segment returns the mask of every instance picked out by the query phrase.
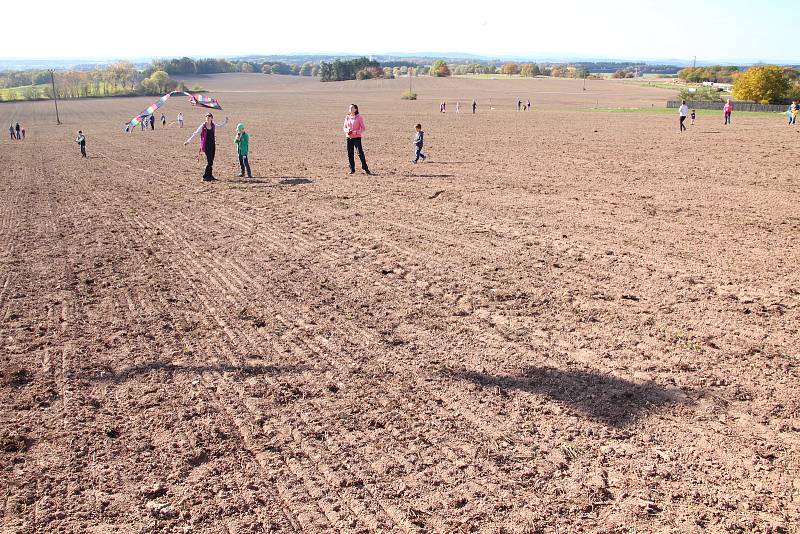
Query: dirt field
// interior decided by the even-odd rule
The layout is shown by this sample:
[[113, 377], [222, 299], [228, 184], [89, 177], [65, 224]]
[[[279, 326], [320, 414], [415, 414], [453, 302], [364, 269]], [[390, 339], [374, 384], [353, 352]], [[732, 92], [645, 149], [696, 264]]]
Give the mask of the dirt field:
[[[591, 106], [663, 107], [669, 92], [612, 82], [591, 82], [585, 94], [576, 81], [415, 80], [420, 102], [399, 101], [407, 80], [324, 84], [305, 79], [253, 75], [204, 78], [233, 121], [249, 125], [254, 181], [238, 180], [232, 128], [218, 131], [217, 183], [203, 185], [195, 145], [181, 145], [191, 130], [170, 128], [125, 135], [120, 126], [153, 99], [92, 100], [60, 103], [63, 126], [52, 125], [52, 103], [0, 104], [0, 127], [19, 119], [29, 132], [26, 142], [0, 140], [0, 531], [7, 533], [507, 532], [800, 532], [800, 511], [800, 273], [800, 133], [777, 118], [735, 116], [732, 128], [708, 117], [679, 136], [675, 115], [576, 111]], [[359, 103], [367, 125], [364, 149], [375, 176], [348, 175], [341, 121], [350, 102]], [[413, 166], [414, 123], [425, 129], [429, 162]], [[205, 113], [176, 98], [164, 108], [170, 120], [182, 110], [191, 126]], [[79, 159], [75, 131], [86, 131], [89, 159]], [[511, 108], [517, 97], [533, 99], [535, 112], [518, 113]], [[436, 113], [441, 97], [450, 102], [447, 115]], [[479, 114], [463, 113], [474, 96]]]

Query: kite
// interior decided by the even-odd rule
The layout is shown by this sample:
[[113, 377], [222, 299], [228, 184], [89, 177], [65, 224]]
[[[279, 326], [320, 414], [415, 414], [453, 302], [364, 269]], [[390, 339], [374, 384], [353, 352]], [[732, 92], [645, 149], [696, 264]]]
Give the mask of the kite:
[[172, 91], [161, 98], [127, 123], [125, 127], [126, 131], [133, 131], [134, 128], [139, 125], [165, 103], [171, 96], [182, 95], [188, 96], [192, 105], [221, 110], [222, 108], [216, 99], [200, 94], [194, 94], [184, 91]]

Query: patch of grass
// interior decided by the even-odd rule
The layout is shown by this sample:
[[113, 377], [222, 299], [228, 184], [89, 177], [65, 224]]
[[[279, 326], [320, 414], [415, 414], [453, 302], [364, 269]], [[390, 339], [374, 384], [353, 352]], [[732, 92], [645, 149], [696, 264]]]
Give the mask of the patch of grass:
[[47, 84], [37, 84], [35, 85], [21, 86], [10, 88], [6, 88], [0, 89], [0, 100], [25, 100], [34, 94], [37, 96], [33, 99], [45, 97], [45, 89], [50, 86]]

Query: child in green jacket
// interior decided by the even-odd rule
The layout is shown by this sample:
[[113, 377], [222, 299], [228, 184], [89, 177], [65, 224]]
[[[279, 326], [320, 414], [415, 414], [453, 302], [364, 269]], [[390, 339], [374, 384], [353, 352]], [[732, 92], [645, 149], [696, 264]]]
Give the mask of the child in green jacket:
[[237, 132], [235, 140], [235, 144], [237, 145], [237, 149], [241, 171], [238, 177], [243, 177], [246, 169], [248, 178], [252, 178], [252, 175], [248, 159], [249, 147], [249, 136], [245, 131], [245, 127], [243, 123], [239, 123], [236, 128]]

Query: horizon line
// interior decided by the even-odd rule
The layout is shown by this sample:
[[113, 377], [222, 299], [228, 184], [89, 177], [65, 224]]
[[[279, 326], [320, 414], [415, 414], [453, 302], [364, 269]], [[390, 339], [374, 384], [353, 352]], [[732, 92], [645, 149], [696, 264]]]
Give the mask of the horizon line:
[[443, 52], [433, 51], [418, 51], [416, 52], [362, 52], [328, 52], [244, 53], [209, 55], [203, 54], [197, 55], [175, 54], [156, 55], [100, 56], [79, 57], [75, 56], [49, 57], [0, 57], [0, 62], [49, 62], [47, 61], [64, 62], [75, 61], [78, 65], [81, 61], [96, 62], [119, 61], [150, 61], [188, 57], [192, 59], [232, 59], [252, 57], [301, 57], [305, 56], [340, 57], [387, 57], [412, 58], [416, 57], [489, 61], [521, 61], [540, 62], [544, 61], [585, 62], [610, 62], [655, 63], [669, 66], [696, 63], [700, 66], [719, 64], [735, 65], [776, 64], [784, 66], [800, 65], [800, 60], [779, 59], [773, 58], [765, 59], [745, 58], [684, 59], [673, 57], [636, 57], [591, 55], [576, 53], [540, 53], [536, 54], [516, 53], [508, 53], [500, 55], [488, 55], [476, 53], [452, 51]]

